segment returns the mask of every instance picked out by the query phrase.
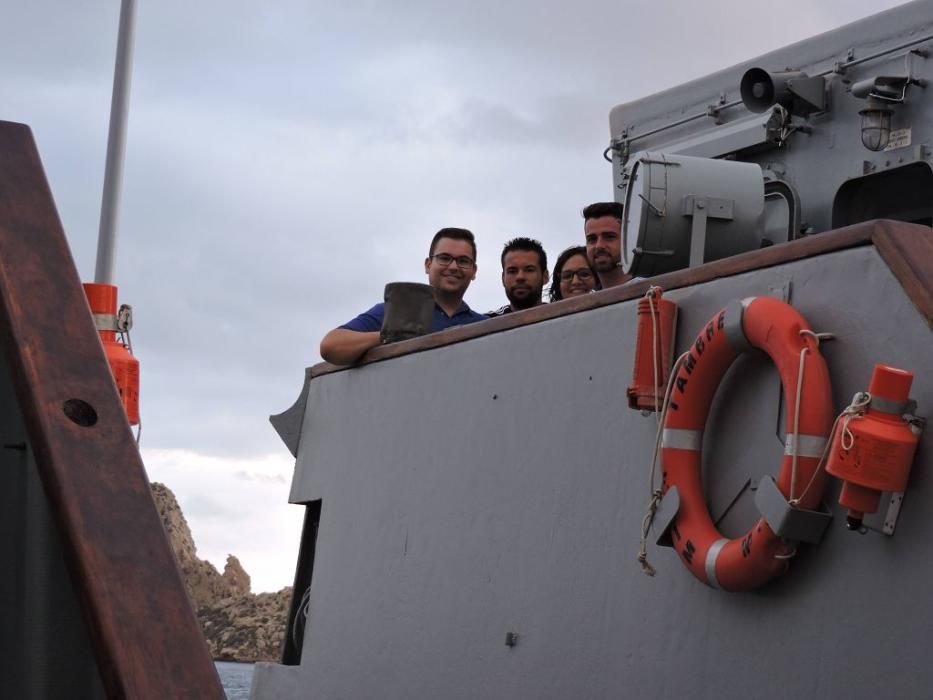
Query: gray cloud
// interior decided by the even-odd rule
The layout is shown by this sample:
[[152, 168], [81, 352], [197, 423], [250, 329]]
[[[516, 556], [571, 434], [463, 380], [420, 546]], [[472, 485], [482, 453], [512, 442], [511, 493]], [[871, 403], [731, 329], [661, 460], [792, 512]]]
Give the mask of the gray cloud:
[[185, 515], [189, 518], [202, 521], [206, 520], [229, 521], [237, 515], [236, 510], [225, 504], [217, 499], [202, 495], [193, 495], [179, 501]]
[[280, 474], [271, 475], [258, 473], [254, 473], [240, 470], [234, 474], [235, 478], [243, 481], [282, 484], [287, 483], [286, 479]]

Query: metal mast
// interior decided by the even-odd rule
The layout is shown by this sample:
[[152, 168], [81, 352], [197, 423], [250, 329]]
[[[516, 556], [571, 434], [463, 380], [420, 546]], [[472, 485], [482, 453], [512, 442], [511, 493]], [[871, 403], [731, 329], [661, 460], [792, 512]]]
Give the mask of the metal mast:
[[113, 284], [116, 235], [124, 158], [134, 36], [136, 9], [136, 0], [121, 0], [121, 7], [108, 140], [99, 232], [95, 277], [95, 283]]

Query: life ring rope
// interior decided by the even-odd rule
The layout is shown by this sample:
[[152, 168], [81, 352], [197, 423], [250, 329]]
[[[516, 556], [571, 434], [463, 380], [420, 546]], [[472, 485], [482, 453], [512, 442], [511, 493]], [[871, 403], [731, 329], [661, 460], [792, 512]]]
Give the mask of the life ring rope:
[[[810, 453], [804, 456], [821, 457], [830, 440], [816, 436], [802, 436], [799, 432], [800, 403], [802, 398], [805, 362], [809, 347], [805, 345], [800, 352], [799, 367], [795, 400], [794, 423], [794, 429], [792, 434], [787, 436], [785, 442], [785, 455], [790, 445], [792, 460], [791, 483], [788, 502], [796, 504], [799, 500], [796, 496], [797, 458], [802, 455], [801, 450], [808, 448]], [[831, 333], [817, 333], [809, 329], [802, 328], [797, 332], [802, 336], [808, 336], [813, 338], [818, 349], [821, 340], [832, 340], [835, 336]], [[805, 489], [804, 496], [812, 484], [812, 478]], [[814, 478], [821, 467], [820, 464], [814, 472]]]
[[642, 523], [640, 546], [637, 559], [646, 575], [653, 577], [656, 573], [656, 568], [647, 561], [647, 539], [659, 504], [663, 495], [661, 486], [655, 487], [657, 463], [662, 444], [665, 417], [669, 406], [671, 392], [674, 385], [674, 379], [688, 354], [684, 352], [675, 362], [670, 374], [658, 418], [656, 437], [650, 471], [649, 480], [650, 499]]
[[[647, 537], [662, 496], [662, 490], [655, 486], [657, 460], [661, 443], [664, 418], [669, 401], [673, 379], [686, 354], [676, 360], [669, 376], [660, 407], [657, 402], [657, 395], [655, 391], [655, 414], [657, 418], [657, 431], [649, 478], [649, 486], [650, 496], [645, 517], [643, 518], [639, 551], [637, 559], [646, 575], [655, 576], [656, 570], [647, 560]], [[662, 291], [660, 287], [653, 285], [645, 292], [645, 297], [648, 301], [652, 325], [652, 354], [654, 387], [658, 386], [661, 373], [658, 363], [659, 325], [659, 312], [655, 306], [655, 301]]]

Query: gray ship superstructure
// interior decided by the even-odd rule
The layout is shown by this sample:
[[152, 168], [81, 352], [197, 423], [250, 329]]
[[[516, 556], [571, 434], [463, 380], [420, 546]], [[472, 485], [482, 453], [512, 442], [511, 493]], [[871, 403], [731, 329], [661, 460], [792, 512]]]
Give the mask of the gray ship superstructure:
[[[818, 348], [829, 369], [834, 416], [867, 387], [876, 362], [911, 371], [919, 414], [933, 405], [933, 231], [933, 89], [933, 2], [923, 1], [872, 17], [611, 111], [609, 149], [618, 201], [625, 203], [625, 266], [645, 281], [376, 349], [355, 368], [311, 367], [296, 405], [272, 420], [297, 461], [289, 500], [307, 509], [284, 663], [258, 665], [251, 695], [255, 698], [442, 698], [923, 697], [933, 683], [925, 645], [933, 619], [927, 600], [933, 550], [926, 523], [932, 502], [930, 432], [922, 432], [906, 493], [885, 493], [862, 534], [846, 530], [846, 509], [837, 504], [840, 482], [830, 478], [821, 499], [832, 519], [819, 541], [793, 547], [786, 573], [750, 592], [726, 592], [694, 578], [653, 527], [646, 554], [658, 573], [646, 577], [636, 558], [647, 504], [658, 417], [628, 408], [626, 394], [634, 362], [638, 302], [653, 284], [679, 306], [675, 355], [686, 351], [717, 312], [740, 300], [769, 295], [791, 304], [816, 331], [834, 334]], [[760, 516], [757, 494], [787, 453], [786, 397], [772, 362], [761, 352], [742, 354], [721, 383], [702, 437], [703, 485], [709, 512], [725, 538], [740, 537]]]

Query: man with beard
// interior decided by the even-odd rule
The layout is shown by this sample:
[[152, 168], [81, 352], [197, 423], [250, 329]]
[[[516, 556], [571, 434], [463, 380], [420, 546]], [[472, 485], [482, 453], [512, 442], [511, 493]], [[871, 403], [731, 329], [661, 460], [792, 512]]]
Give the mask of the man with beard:
[[531, 308], [542, 303], [542, 292], [549, 279], [546, 254], [540, 242], [526, 237], [518, 237], [507, 242], [501, 254], [502, 281], [509, 304], [487, 314], [489, 316], [498, 316], [515, 311]]
[[623, 211], [622, 204], [615, 202], [598, 202], [585, 207], [582, 212], [585, 223], [585, 233], [587, 256], [598, 276], [603, 289], [624, 284], [632, 279], [631, 275], [624, 273], [621, 266], [621, 230]]
[[[431, 243], [424, 267], [434, 294], [435, 300], [431, 332], [487, 319], [484, 315], [473, 311], [463, 300], [464, 293], [477, 274], [475, 237], [469, 230], [458, 228], [443, 228], [436, 233]], [[325, 361], [339, 365], [349, 365], [361, 358], [365, 352], [381, 343], [380, 333], [385, 313], [385, 303], [379, 303], [349, 322], [327, 333], [320, 343], [320, 354]]]

